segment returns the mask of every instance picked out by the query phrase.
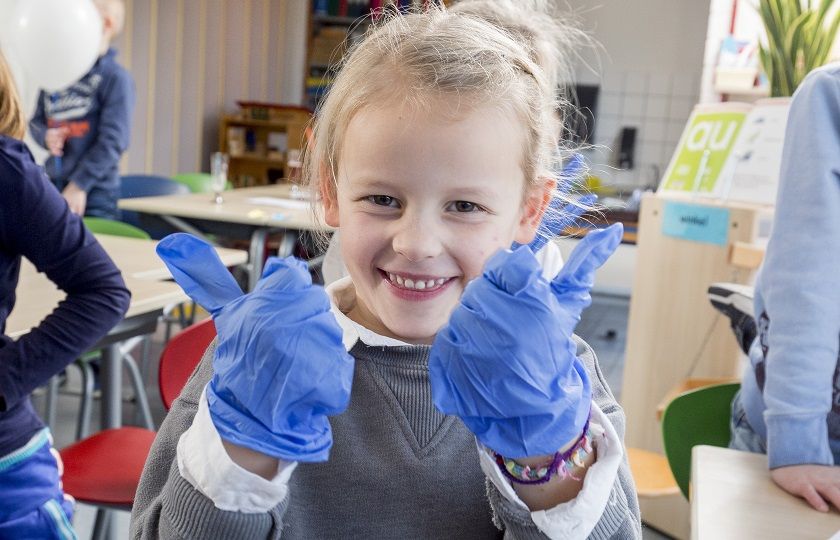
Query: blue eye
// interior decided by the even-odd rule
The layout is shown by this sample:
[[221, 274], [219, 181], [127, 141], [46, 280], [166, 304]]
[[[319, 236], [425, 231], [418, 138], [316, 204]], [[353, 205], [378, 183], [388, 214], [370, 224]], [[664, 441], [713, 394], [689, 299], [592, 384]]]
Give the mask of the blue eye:
[[475, 212], [481, 210], [481, 207], [474, 203], [466, 201], [456, 201], [452, 203], [453, 208], [456, 212], [463, 213], [468, 213]]
[[372, 195], [365, 198], [370, 202], [375, 205], [379, 206], [390, 207], [399, 207], [399, 201], [395, 198], [390, 196], [382, 195]]

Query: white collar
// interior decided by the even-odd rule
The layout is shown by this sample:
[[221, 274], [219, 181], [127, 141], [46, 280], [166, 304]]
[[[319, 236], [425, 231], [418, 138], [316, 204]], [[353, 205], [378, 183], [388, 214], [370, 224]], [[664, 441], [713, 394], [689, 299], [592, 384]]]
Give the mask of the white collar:
[[356, 302], [356, 291], [350, 276], [346, 276], [326, 286], [326, 291], [330, 299], [332, 311], [343, 332], [343, 341], [347, 352], [359, 341], [369, 346], [411, 346], [411, 344], [392, 338], [375, 333], [349, 318], [345, 313], [350, 311]]

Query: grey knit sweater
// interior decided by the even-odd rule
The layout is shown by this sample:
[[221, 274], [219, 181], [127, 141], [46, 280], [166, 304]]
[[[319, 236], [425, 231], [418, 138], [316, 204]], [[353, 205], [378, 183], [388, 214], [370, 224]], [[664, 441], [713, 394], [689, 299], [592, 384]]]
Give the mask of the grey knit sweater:
[[[164, 422], [146, 464], [132, 512], [131, 537], [135, 539], [170, 538], [314, 539], [329, 538], [524, 538], [544, 538], [527, 513], [503, 497], [481, 471], [474, 437], [457, 417], [442, 415], [432, 404], [428, 374], [428, 346], [392, 347], [370, 347], [359, 342], [350, 351], [356, 361], [350, 406], [344, 413], [331, 419], [334, 441], [328, 463], [300, 464], [291, 477], [289, 496], [268, 514], [249, 514], [219, 510], [179, 474], [175, 457], [178, 439], [192, 422], [202, 390], [212, 376], [213, 343]], [[590, 538], [639, 538], [642, 532], [634, 485], [625, 460], [619, 469], [607, 507]], [[578, 351], [592, 378], [593, 398], [623, 439], [625, 416], [604, 381], [593, 352], [584, 342], [578, 341]]]

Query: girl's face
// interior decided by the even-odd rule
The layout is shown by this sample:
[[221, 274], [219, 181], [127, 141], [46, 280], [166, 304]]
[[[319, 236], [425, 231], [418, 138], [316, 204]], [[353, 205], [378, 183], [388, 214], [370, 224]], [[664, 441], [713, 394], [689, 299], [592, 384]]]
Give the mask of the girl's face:
[[[364, 108], [353, 117], [344, 135], [335, 195], [325, 194], [326, 222], [341, 229], [342, 257], [355, 285], [357, 299], [348, 316], [372, 331], [411, 343], [430, 343], [439, 329], [446, 324], [467, 283], [480, 274], [486, 259], [500, 248], [509, 248], [512, 242], [531, 242], [550, 196], [551, 182], [542, 188], [527, 189], [521, 166], [524, 129], [514, 115], [494, 107], [479, 106], [456, 116], [415, 109], [408, 104]], [[448, 104], [442, 100], [435, 104], [443, 109]]]

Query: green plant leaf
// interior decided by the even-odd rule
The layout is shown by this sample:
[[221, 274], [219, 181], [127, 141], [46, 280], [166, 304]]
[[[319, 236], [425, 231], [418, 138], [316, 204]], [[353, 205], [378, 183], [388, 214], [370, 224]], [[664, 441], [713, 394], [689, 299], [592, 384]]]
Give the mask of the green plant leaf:
[[840, 25], [840, 10], [835, 15], [829, 27], [823, 31], [823, 40], [817, 53], [812, 69], [824, 65], [828, 59], [830, 53], [835, 41]]
[[826, 16], [834, 1], [835, 0], [821, 0], [820, 3], [819, 8], [817, 11], [817, 17], [816, 24], [821, 29]]

